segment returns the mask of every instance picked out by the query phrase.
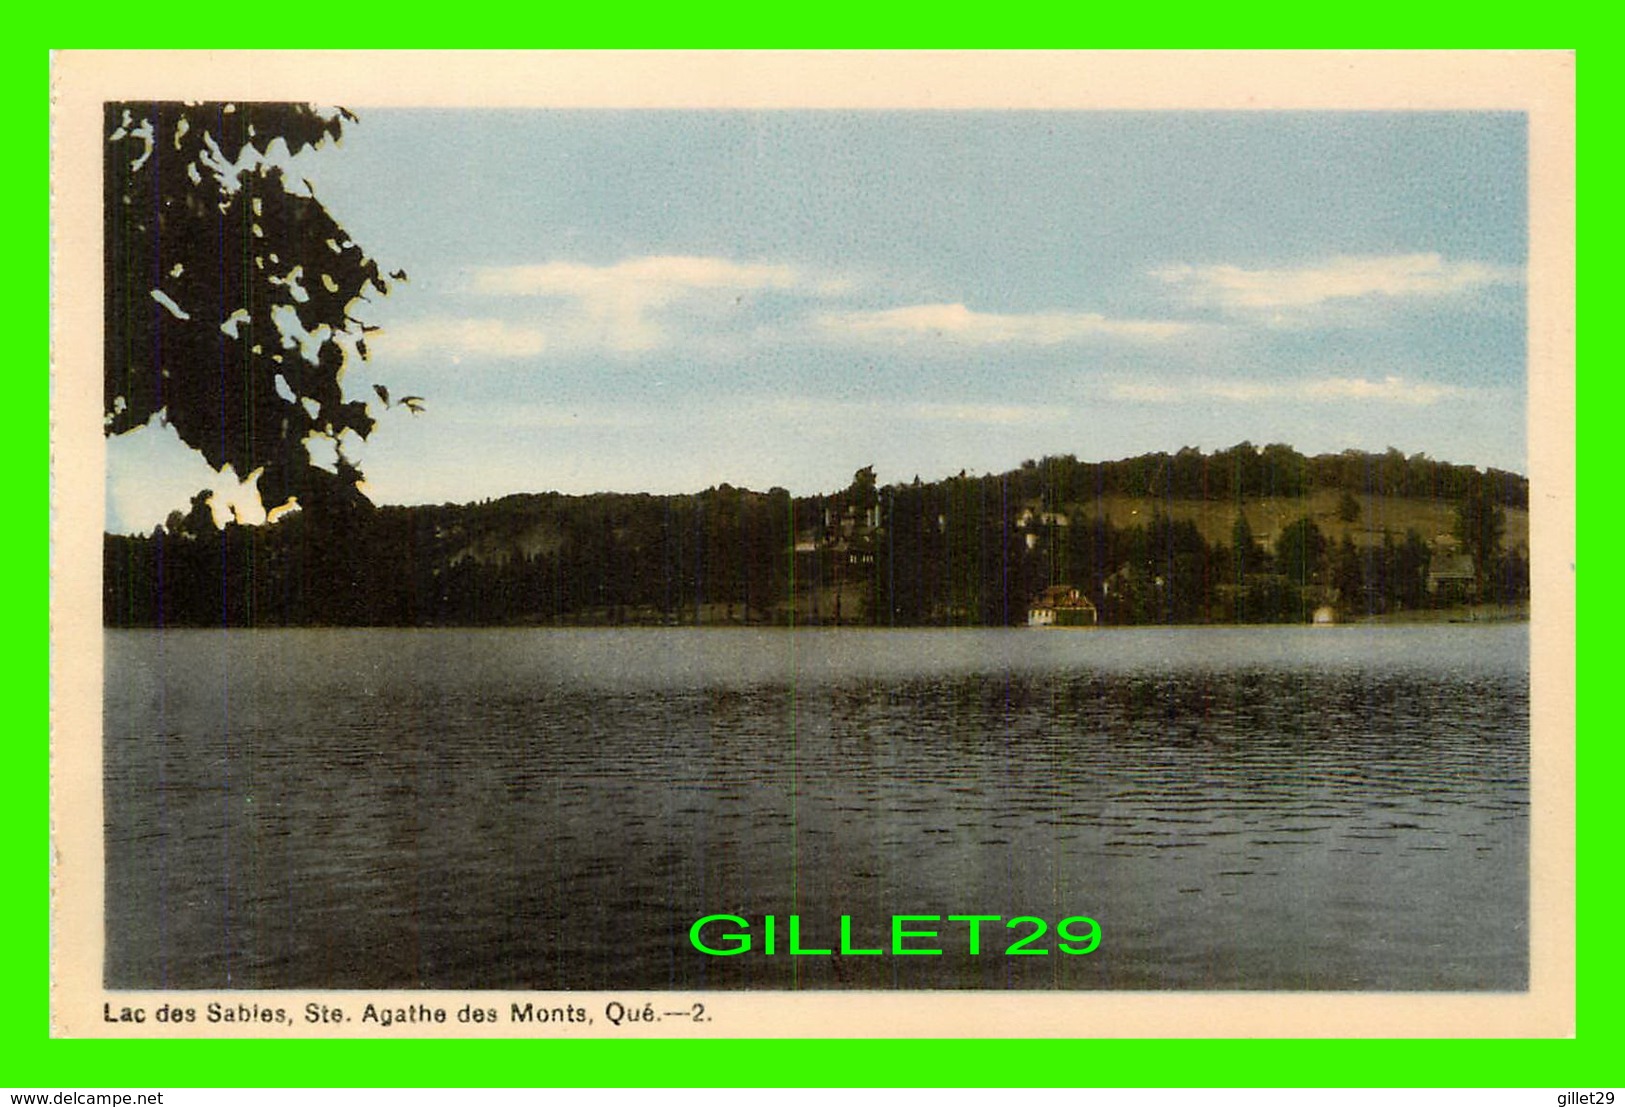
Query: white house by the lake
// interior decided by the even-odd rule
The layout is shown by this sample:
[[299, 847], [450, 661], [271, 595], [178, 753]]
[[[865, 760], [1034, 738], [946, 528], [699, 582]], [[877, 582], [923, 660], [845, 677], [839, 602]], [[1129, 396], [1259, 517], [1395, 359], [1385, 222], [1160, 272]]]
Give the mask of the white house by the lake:
[[1029, 606], [1028, 625], [1034, 627], [1075, 627], [1094, 626], [1098, 624], [1098, 612], [1094, 604], [1075, 587], [1068, 585], [1058, 585], [1045, 589]]

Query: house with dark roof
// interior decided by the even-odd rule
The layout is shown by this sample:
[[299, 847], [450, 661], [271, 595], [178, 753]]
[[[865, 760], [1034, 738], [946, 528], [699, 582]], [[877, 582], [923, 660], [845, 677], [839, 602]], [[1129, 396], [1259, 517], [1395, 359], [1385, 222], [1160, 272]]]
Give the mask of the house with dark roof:
[[1075, 587], [1068, 585], [1058, 585], [1045, 589], [1028, 607], [1028, 625], [1034, 627], [1092, 627], [1098, 625], [1098, 612], [1094, 604]]
[[1456, 552], [1439, 552], [1434, 555], [1429, 564], [1427, 587], [1429, 593], [1446, 601], [1465, 602], [1472, 600], [1476, 594], [1476, 576], [1473, 558], [1469, 554]]

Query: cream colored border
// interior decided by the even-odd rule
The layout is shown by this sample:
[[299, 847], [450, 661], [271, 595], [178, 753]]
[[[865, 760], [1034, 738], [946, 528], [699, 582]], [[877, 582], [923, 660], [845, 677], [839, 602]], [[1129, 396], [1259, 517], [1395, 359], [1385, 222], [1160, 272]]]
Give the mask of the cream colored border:
[[[52, 754], [53, 884], [52, 1033], [64, 1036], [177, 1036], [177, 1029], [152, 1022], [130, 1030], [104, 1021], [103, 1006], [222, 1001], [285, 1008], [297, 1020], [308, 1001], [336, 1003], [357, 1014], [364, 1003], [458, 1007], [571, 1003], [597, 1015], [595, 1024], [495, 1025], [489, 1036], [1064, 1036], [1068, 1037], [1571, 1036], [1574, 1031], [1574, 60], [1569, 53], [1021, 53], [634, 53], [84, 53], [57, 54], [53, 62]], [[636, 994], [360, 993], [104, 993], [101, 988], [102, 926], [100, 561], [105, 453], [100, 428], [101, 301], [100, 102], [138, 98], [295, 100], [368, 105], [610, 107], [1516, 110], [1528, 113], [1531, 163], [1530, 354], [1531, 525], [1534, 584], [1531, 991], [1525, 995], [1079, 993]], [[677, 1010], [703, 1000], [712, 1021], [612, 1027], [603, 1020], [604, 1003], [657, 999], [656, 1009]], [[333, 1032], [299, 1022], [290, 1027], [197, 1023], [186, 1035], [319, 1036]], [[403, 1026], [382, 1036], [480, 1034], [453, 1021], [444, 1027]], [[351, 1021], [342, 1036], [375, 1036], [378, 1031]]]

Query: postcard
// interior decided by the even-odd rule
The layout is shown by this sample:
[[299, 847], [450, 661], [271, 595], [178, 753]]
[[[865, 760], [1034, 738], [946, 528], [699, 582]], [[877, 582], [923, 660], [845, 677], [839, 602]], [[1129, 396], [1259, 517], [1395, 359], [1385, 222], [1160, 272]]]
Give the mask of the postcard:
[[53, 1034], [100, 1037], [1570, 1036], [1574, 1031], [1573, 55], [1560, 53], [67, 53], [53, 61]]

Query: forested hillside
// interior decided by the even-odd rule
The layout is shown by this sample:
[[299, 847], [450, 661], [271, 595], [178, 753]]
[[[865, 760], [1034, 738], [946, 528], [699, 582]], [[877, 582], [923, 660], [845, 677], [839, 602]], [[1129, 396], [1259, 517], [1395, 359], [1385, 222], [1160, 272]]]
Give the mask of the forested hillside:
[[325, 513], [295, 512], [265, 526], [217, 525], [204, 494], [150, 535], [105, 538], [104, 615], [109, 626], [841, 623], [851, 625], [1011, 625], [1026, 622], [1029, 601], [1048, 586], [1065, 583], [1081, 589], [1107, 623], [1304, 621], [1318, 608], [1349, 618], [1432, 610], [1469, 602], [1520, 603], [1528, 598], [1528, 481], [1520, 475], [1388, 453], [1304, 456], [1286, 446], [1243, 444], [1208, 455], [1193, 449], [1096, 464], [1065, 456], [1032, 461], [1006, 473], [877, 486], [872, 469], [859, 469], [849, 487], [813, 498], [721, 486], [691, 495], [525, 493], [473, 505], [350, 507]]

